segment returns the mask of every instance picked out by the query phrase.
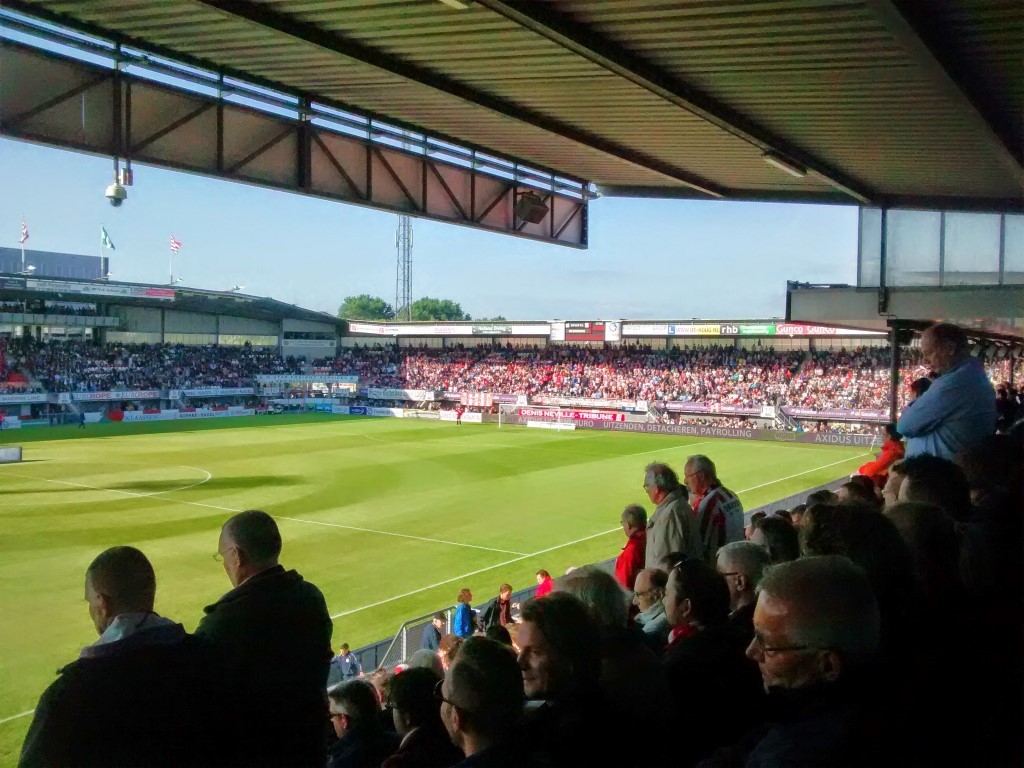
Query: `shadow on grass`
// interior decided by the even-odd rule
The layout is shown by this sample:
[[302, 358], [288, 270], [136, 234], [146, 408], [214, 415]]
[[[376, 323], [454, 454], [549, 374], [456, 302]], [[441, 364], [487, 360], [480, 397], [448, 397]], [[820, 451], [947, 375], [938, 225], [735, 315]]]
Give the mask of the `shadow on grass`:
[[75, 528], [63, 527], [40, 531], [31, 531], [11, 533], [0, 531], [0, 548], [10, 552], [44, 550], [65, 546], [81, 547], [88, 546], [100, 549], [116, 545], [139, 544], [145, 551], [145, 542], [204, 532], [211, 536], [211, 550], [215, 549], [218, 528], [232, 513], [222, 512], [194, 517], [145, 521], [138, 519], [148, 514], [139, 510], [138, 514], [127, 518], [124, 525]]
[[[43, 488], [38, 487], [30, 488], [18, 487], [0, 491], [0, 495], [12, 496], [18, 495], [115, 491], [144, 494], [164, 494], [179, 491], [185, 492], [196, 491], [220, 491], [247, 490], [263, 487], [278, 487], [299, 485], [305, 482], [304, 478], [292, 476], [260, 476], [215, 477], [208, 481], [201, 483], [193, 478], [129, 481], [106, 486], [84, 487], [60, 483], [42, 478], [32, 478], [48, 485]], [[82, 482], [82, 486], [91, 485]]]

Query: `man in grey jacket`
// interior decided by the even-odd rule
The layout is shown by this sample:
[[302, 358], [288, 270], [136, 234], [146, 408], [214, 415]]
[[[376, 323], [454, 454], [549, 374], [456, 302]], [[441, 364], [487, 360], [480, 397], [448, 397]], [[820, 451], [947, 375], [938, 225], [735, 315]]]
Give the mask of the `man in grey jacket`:
[[663, 557], [673, 552], [684, 552], [690, 557], [701, 557], [702, 549], [696, 521], [688, 502], [686, 489], [681, 485], [675, 472], [664, 463], [652, 463], [647, 466], [645, 475], [644, 488], [650, 500], [657, 506], [648, 521], [645, 568], [655, 568]]

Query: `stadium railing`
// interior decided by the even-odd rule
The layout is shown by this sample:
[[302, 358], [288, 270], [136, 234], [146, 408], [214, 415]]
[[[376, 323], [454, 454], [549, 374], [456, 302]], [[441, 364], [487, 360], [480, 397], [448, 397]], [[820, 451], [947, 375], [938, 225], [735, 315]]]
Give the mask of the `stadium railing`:
[[[364, 670], [383, 668], [393, 668], [407, 660], [412, 653], [419, 649], [423, 630], [432, 620], [435, 613], [444, 612], [446, 619], [446, 631], [450, 631], [454, 608], [450, 606], [408, 620], [401, 625], [395, 635], [364, 646], [353, 651]], [[802, 491], [746, 511], [745, 516], [747, 521], [758, 510], [771, 514], [780, 510], [788, 510], [804, 501], [809, 494], [819, 490], [835, 491], [849, 479], [845, 476]], [[536, 589], [535, 585], [512, 592], [512, 603], [522, 603], [534, 596]], [[615, 557], [589, 565], [610, 572], [614, 571]], [[475, 608], [479, 611], [488, 603], [490, 599]]]

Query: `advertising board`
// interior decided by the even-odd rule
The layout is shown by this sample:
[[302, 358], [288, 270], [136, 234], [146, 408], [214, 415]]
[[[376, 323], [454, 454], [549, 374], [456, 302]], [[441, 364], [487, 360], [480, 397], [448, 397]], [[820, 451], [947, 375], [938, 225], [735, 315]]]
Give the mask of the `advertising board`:
[[[467, 423], [483, 423], [482, 413], [464, 412], [461, 421]], [[456, 422], [456, 411], [443, 410], [439, 412], [441, 421], [452, 422]]]
[[543, 418], [558, 418], [576, 420], [609, 421], [626, 422], [626, 414], [614, 412], [586, 411], [549, 408], [520, 407], [516, 412], [519, 416], [530, 419]]
[[16, 404], [39, 403], [47, 402], [48, 397], [46, 393], [23, 393], [21, 394], [8, 394], [0, 395], [0, 404]]
[[173, 289], [139, 285], [123, 285], [119, 284], [83, 282], [64, 280], [53, 280], [27, 279], [24, 286], [29, 290], [85, 295], [105, 296], [135, 298], [149, 298], [163, 300], [174, 300], [175, 293]]
[[135, 400], [158, 399], [162, 396], [159, 390], [126, 390], [122, 391], [90, 392], [79, 392], [71, 393], [71, 399], [77, 402], [89, 402], [119, 400]]
[[606, 329], [606, 325], [604, 321], [566, 321], [564, 324], [564, 341], [605, 341]]

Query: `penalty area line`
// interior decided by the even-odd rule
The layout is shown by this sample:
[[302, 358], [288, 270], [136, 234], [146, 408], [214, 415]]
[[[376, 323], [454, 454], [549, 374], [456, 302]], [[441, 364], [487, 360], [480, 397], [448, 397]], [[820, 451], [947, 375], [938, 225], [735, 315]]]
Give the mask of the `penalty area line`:
[[423, 587], [370, 604], [331, 615], [331, 620], [347, 616], [436, 588], [521, 561], [609, 534], [622, 531], [621, 526], [608, 530], [518, 557]]

